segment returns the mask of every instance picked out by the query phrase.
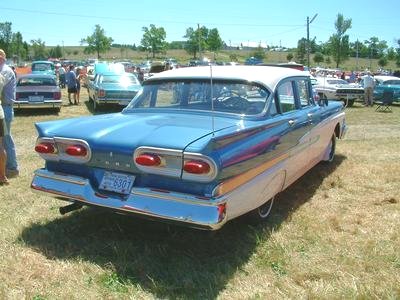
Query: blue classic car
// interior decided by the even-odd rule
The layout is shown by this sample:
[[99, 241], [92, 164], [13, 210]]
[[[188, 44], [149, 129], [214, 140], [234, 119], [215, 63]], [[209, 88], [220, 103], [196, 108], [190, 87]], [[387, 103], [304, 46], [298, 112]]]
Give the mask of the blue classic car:
[[92, 101], [94, 110], [96, 110], [108, 104], [118, 104], [122, 106], [127, 106], [129, 103], [135, 96], [142, 87], [135, 74], [124, 72], [114, 72], [106, 71], [108, 72], [97, 73], [95, 76], [93, 81], [89, 81], [87, 87], [90, 101]]
[[32, 74], [51, 75], [56, 75], [55, 68], [55, 64], [51, 61], [33, 61], [31, 65], [31, 68]]
[[31, 186], [35, 190], [45, 192], [72, 203], [59, 210], [63, 213], [80, 208], [84, 205], [101, 207], [122, 213], [175, 222], [198, 228], [214, 230], [240, 215], [248, 214], [258, 221], [264, 221], [269, 214], [276, 195], [287, 187], [320, 161], [330, 162], [334, 159], [336, 139], [342, 137], [346, 130], [344, 109], [342, 102], [314, 102], [310, 77], [301, 71], [278, 67], [256, 66], [210, 66], [203, 67], [175, 69], [157, 74], [145, 81], [142, 90], [122, 112], [118, 113], [37, 123], [38, 137], [35, 150], [45, 161], [44, 168], [36, 170]]
[[375, 101], [379, 101], [382, 100], [384, 91], [385, 92], [392, 92], [393, 94], [393, 101], [398, 102], [400, 102], [400, 78], [392, 76], [390, 76], [378, 75], [374, 77], [376, 83], [375, 86], [374, 90], [373, 95]]

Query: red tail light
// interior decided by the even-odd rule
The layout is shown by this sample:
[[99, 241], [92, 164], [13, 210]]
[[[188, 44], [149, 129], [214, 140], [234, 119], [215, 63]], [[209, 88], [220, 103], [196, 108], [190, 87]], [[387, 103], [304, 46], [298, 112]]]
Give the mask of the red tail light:
[[158, 155], [146, 153], [139, 155], [135, 160], [136, 163], [143, 166], [157, 166], [161, 164], [161, 159]]
[[53, 144], [44, 142], [43, 143], [37, 144], [35, 147], [35, 151], [39, 153], [46, 154], [50, 154], [55, 153], [55, 148]]
[[210, 166], [207, 162], [203, 161], [190, 160], [192, 161], [186, 161], [183, 167], [184, 171], [194, 174], [205, 174], [209, 172], [210, 170]]
[[75, 156], [86, 156], [87, 154], [87, 150], [84, 146], [80, 145], [70, 145], [72, 146], [68, 146], [65, 151], [68, 155]]
[[220, 204], [217, 206], [218, 214], [218, 220], [221, 221], [225, 218], [226, 212], [226, 203], [222, 203], [224, 204]]
[[101, 89], [100, 88], [98, 95], [98, 97], [105, 97], [106, 93], [105, 94], [105, 90]]
[[57, 100], [61, 99], [61, 92], [56, 92], [53, 94], [53, 98]]

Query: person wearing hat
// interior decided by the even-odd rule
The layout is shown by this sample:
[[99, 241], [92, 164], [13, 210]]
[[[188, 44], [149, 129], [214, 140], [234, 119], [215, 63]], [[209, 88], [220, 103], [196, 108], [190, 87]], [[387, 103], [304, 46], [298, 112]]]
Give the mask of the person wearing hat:
[[362, 77], [363, 81], [364, 93], [364, 102], [365, 106], [373, 106], [373, 90], [375, 85], [375, 81], [373, 76], [372, 76], [370, 71], [368, 70], [366, 74]]
[[5, 126], [6, 130], [5, 134], [3, 138], [3, 144], [7, 155], [6, 170], [6, 174], [8, 178], [15, 177], [19, 175], [19, 170], [16, 155], [15, 143], [11, 134], [11, 123], [13, 119], [14, 115], [13, 104], [15, 100], [16, 94], [16, 78], [15, 74], [11, 68], [6, 64], [6, 54], [4, 50], [0, 49], [0, 73], [5, 79], [3, 90], [1, 94], [1, 102], [4, 113]]

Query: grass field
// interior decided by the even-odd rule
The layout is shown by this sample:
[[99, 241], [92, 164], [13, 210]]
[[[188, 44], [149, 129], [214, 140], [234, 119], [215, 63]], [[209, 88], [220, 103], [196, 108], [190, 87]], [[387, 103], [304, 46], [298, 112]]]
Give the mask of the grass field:
[[36, 137], [34, 122], [91, 114], [86, 92], [82, 92], [80, 106], [64, 106], [59, 115], [37, 111], [17, 114], [12, 128], [21, 170], [20, 178], [12, 179], [10, 186], [0, 186], [0, 299], [155, 299], [279, 299], [284, 298], [351, 299], [400, 299], [400, 106], [395, 106], [392, 113], [381, 113], [356, 103], [354, 107], [346, 109], [349, 129], [346, 139], [338, 142], [336, 159], [332, 165], [318, 165], [280, 195], [268, 222], [259, 226], [251, 226], [242, 219], [230, 222], [218, 232], [210, 233], [122, 216], [88, 208], [63, 216], [59, 215], [57, 208], [65, 203], [45, 195], [33, 193], [29, 187], [33, 171], [43, 166], [43, 162], [33, 150]]

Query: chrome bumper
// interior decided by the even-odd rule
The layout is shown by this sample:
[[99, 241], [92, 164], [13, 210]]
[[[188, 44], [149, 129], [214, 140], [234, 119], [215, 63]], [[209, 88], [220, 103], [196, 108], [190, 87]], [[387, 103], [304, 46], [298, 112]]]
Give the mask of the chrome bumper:
[[76, 176], [51, 172], [44, 169], [40, 169], [35, 171], [31, 186], [34, 190], [52, 194], [64, 200], [111, 209], [123, 213], [140, 215], [156, 219], [181, 223], [191, 227], [213, 230], [219, 229], [227, 220], [225, 208], [225, 203], [222, 199], [218, 200], [212, 199], [200, 199], [192, 195], [163, 191], [157, 191], [146, 188], [133, 188], [130, 194], [125, 196], [120, 197], [116, 195], [104, 194], [100, 191], [93, 188], [88, 179]]
[[126, 99], [103, 99], [99, 98], [97, 102], [101, 105], [112, 104], [117, 104], [123, 106], [127, 106], [130, 102], [132, 100]]
[[62, 100], [58, 101], [52, 101], [36, 102], [32, 102], [26, 101], [22, 102], [14, 102], [14, 108], [18, 108], [16, 109], [23, 108], [60, 108], [62, 105]]

